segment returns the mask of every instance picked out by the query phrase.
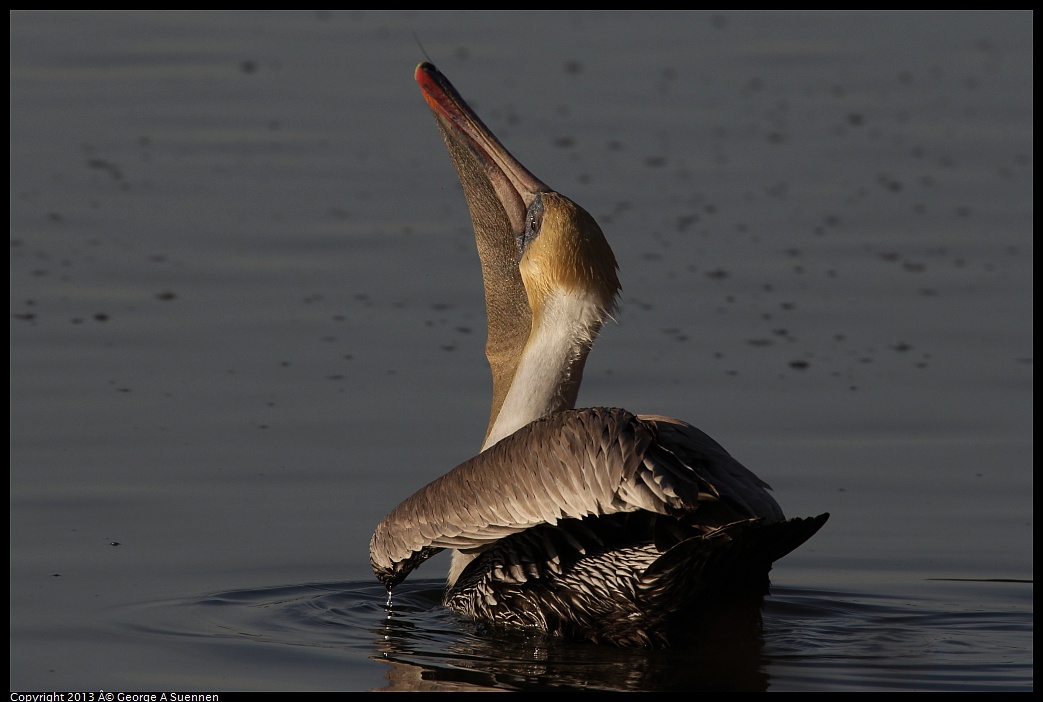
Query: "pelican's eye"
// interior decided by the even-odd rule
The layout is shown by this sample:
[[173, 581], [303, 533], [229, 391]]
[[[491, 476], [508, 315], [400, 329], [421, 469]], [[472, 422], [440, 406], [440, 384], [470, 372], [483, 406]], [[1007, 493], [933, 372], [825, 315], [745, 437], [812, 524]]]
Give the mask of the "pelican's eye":
[[524, 230], [517, 238], [518, 254], [519, 261], [523, 255], [525, 251], [534, 239], [539, 235], [543, 220], [544, 210], [542, 195], [538, 194], [526, 213], [526, 222]]

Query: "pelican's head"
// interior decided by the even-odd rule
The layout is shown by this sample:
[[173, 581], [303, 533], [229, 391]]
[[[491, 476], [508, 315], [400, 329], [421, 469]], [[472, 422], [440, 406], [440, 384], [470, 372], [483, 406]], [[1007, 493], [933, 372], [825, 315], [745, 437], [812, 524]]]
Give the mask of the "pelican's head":
[[565, 196], [551, 191], [537, 194], [527, 211], [525, 229], [518, 239], [519, 269], [536, 327], [554, 295], [568, 295], [586, 297], [603, 317], [612, 311], [620, 288], [615, 257], [598, 224], [588, 212]]

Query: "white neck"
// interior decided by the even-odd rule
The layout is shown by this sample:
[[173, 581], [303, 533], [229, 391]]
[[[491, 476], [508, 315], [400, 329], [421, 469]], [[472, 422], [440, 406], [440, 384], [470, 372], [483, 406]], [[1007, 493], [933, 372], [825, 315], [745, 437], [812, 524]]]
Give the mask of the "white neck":
[[574, 407], [585, 361], [606, 313], [594, 297], [582, 291], [562, 291], [550, 293], [533, 321], [533, 328], [525, 347], [511, 386], [482, 450], [486, 449], [531, 422], [552, 412]]

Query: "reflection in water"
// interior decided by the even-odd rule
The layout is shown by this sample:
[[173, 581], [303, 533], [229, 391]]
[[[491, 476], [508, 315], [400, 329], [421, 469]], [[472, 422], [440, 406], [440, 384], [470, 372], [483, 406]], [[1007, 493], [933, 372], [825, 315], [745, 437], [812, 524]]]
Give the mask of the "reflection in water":
[[[377, 644], [383, 656], [379, 659], [392, 665], [387, 690], [448, 690], [466, 688], [530, 690], [548, 687], [629, 691], [650, 690], [766, 690], [768, 679], [762, 670], [760, 629], [746, 621], [735, 626], [716, 629], [721, 635], [703, 639], [692, 646], [665, 650], [626, 649], [565, 641], [538, 631], [524, 631], [469, 622], [447, 612], [430, 608], [441, 600], [441, 591], [415, 591], [397, 593]], [[442, 626], [430, 627], [432, 618], [441, 620]]]
[[763, 606], [763, 633], [750, 626], [724, 627], [687, 647], [662, 650], [624, 649], [565, 641], [539, 633], [492, 628], [460, 618], [441, 606], [442, 582], [420, 580], [399, 585], [389, 609], [385, 589], [378, 583], [325, 583], [226, 592], [134, 608], [128, 616], [132, 633], [166, 645], [187, 639], [198, 655], [215, 656], [230, 666], [244, 659], [264, 659], [273, 645], [282, 665], [336, 690], [357, 688], [359, 665], [374, 666], [370, 686], [382, 691], [412, 691], [582, 689], [633, 691], [909, 689], [914, 690], [1029, 689], [1032, 681], [1032, 583], [977, 582], [905, 584], [893, 596], [776, 587]]

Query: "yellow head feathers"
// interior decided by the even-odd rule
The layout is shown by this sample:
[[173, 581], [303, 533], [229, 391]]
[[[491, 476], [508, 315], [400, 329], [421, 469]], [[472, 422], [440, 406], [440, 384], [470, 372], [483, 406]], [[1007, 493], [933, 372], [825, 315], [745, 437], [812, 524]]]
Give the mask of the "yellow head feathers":
[[[542, 222], [534, 232], [526, 231], [527, 240], [521, 243], [522, 252], [519, 267], [533, 313], [537, 315], [549, 295], [556, 292], [590, 295], [606, 313], [613, 308], [620, 286], [617, 275], [618, 267], [613, 253], [599, 226], [589, 213], [569, 199], [555, 192], [541, 193]], [[530, 220], [534, 211], [530, 207]]]

